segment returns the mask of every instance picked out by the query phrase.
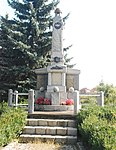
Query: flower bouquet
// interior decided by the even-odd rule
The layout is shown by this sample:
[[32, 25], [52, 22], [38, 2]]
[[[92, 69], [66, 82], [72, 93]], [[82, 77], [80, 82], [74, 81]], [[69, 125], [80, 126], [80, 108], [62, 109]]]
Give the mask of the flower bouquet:
[[69, 99], [65, 100], [61, 100], [61, 105], [74, 105], [74, 100], [72, 99]]
[[35, 102], [36, 104], [41, 105], [51, 105], [51, 100], [47, 98], [41, 97], [39, 97]]
[[47, 106], [47, 105], [51, 105], [51, 100], [47, 98], [42, 97], [38, 97], [40, 98], [36, 99], [35, 104], [35, 110], [40, 110], [44, 111]]

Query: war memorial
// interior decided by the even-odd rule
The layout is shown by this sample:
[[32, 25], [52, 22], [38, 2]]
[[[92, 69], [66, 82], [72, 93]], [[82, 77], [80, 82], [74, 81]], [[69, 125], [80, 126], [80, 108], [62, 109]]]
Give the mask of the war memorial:
[[[65, 101], [67, 99], [73, 99], [76, 103], [77, 99], [77, 91], [79, 91], [79, 78], [80, 70], [68, 68], [66, 67], [68, 66], [64, 65], [64, 61], [63, 42], [63, 20], [61, 16], [61, 11], [57, 8], [55, 11], [55, 16], [53, 20], [53, 24], [52, 41], [51, 57], [51, 61], [50, 65], [46, 68], [36, 69], [35, 71], [37, 75], [37, 89], [35, 93], [36, 97], [35, 95], [36, 100], [37, 98], [42, 96], [42, 97], [50, 99], [52, 105], [46, 105], [44, 108], [44, 110], [50, 110], [48, 111], [55, 110], [59, 111], [66, 110], [70, 110], [74, 109], [74, 108], [67, 106], [65, 106], [61, 105], [61, 101]], [[34, 109], [38, 110], [42, 108], [39, 107]]]

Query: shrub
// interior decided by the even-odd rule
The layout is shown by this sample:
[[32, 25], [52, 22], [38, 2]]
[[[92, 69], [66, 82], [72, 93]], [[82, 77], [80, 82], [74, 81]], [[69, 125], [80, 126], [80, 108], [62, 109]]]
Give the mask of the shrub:
[[7, 103], [3, 102], [1, 102], [0, 105], [0, 115], [5, 112], [8, 108], [8, 107]]
[[89, 109], [82, 110], [79, 114], [78, 112], [77, 119], [78, 123], [77, 125], [78, 131], [81, 136], [83, 141], [89, 146], [89, 149], [94, 150], [115, 150], [116, 140], [115, 142], [116, 134], [116, 108], [114, 107], [103, 107], [96, 106], [92, 107], [87, 108]]
[[89, 97], [81, 96], [80, 99], [81, 104], [91, 104], [89, 105], [93, 104], [91, 105], [95, 104], [93, 105], [97, 104], [97, 100], [96, 97]]
[[0, 118], [0, 146], [2, 146], [6, 145], [14, 139], [18, 137], [20, 135], [23, 128], [25, 124], [26, 120], [27, 114], [23, 109], [19, 108], [18, 109], [12, 108], [8, 108], [7, 106], [7, 110], [3, 113], [2, 114]]
[[106, 84], [102, 81], [97, 87], [97, 89], [98, 93], [99, 91], [103, 91], [104, 93], [105, 102], [104, 100], [105, 104], [106, 105], [116, 105], [116, 87], [112, 84]]

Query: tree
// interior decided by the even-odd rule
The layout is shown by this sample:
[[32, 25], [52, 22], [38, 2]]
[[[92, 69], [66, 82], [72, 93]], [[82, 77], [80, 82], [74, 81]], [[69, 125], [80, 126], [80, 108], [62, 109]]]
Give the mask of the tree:
[[[2, 71], [1, 70], [0, 79], [0, 86], [1, 84], [0, 90], [7, 92], [9, 88], [16, 89], [23, 92], [24, 91], [30, 89], [28, 88], [32, 88], [34, 89], [36, 85], [36, 76], [34, 72], [35, 69], [44, 67], [48, 65], [50, 61], [50, 57], [49, 52], [51, 49], [51, 40], [52, 32], [50, 27], [52, 24], [53, 17], [51, 13], [57, 5], [59, 3], [58, 0], [21, 0], [23, 1], [15, 0], [7, 0], [9, 5], [15, 12], [15, 18], [11, 19], [10, 20], [7, 14], [6, 17], [1, 16], [0, 31], [1, 32], [0, 39], [0, 52], [1, 50], [0, 56], [2, 61], [1, 62], [0, 66]], [[69, 15], [69, 14], [63, 19], [66, 20]], [[68, 62], [71, 60], [66, 58], [66, 62]]]
[[102, 80], [97, 87], [98, 92], [99, 91], [103, 91], [104, 93], [105, 100], [105, 104], [116, 104], [116, 87], [113, 86], [113, 84], [105, 84]]
[[65, 53], [64, 58], [65, 62], [64, 63], [68, 68], [72, 68], [77, 64], [72, 64], [70, 63], [73, 58], [74, 57], [69, 58], [68, 55], [67, 51], [73, 46], [71, 45], [65, 48], [64, 49], [64, 55]]
[[9, 37], [9, 29], [10, 27], [8, 23], [8, 15], [6, 15], [5, 18], [1, 17], [0, 20], [1, 18], [0, 22], [1, 20], [0, 25], [0, 99], [3, 99], [5, 91], [10, 87], [13, 79], [12, 77], [13, 73], [12, 74], [10, 70], [11, 70], [12, 63], [10, 62], [12, 62], [11, 58], [13, 57], [11, 57], [12, 51], [11, 53], [12, 48], [10, 51], [10, 45], [11, 47], [12, 43]]
[[[59, 1], [55, 0], [48, 2], [48, 0], [22, 0], [24, 1], [20, 2], [17, 0], [8, 0], [8, 4], [15, 10], [15, 15], [16, 17], [12, 19], [8, 19], [8, 15], [7, 17], [2, 17], [1, 15], [0, 32], [1, 32], [0, 39], [0, 49], [1, 51], [0, 56], [2, 60], [0, 66], [2, 70], [0, 77], [0, 84], [4, 86], [1, 87], [2, 90], [8, 90], [8, 88], [17, 89], [21, 87], [24, 87], [20, 89], [23, 90], [36, 87], [35, 86], [36, 77], [33, 70], [36, 68], [40, 68], [48, 65], [49, 57], [49, 52], [51, 49], [51, 29], [49, 28], [52, 21], [52, 17], [51, 12], [57, 5]], [[45, 57], [47, 60], [46, 62], [44, 59]]]

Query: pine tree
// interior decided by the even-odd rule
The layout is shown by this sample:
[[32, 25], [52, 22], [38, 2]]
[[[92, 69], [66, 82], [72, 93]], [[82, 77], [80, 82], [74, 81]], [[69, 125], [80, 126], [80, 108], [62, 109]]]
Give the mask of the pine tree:
[[[36, 76], [34, 72], [34, 69], [44, 67], [48, 65], [50, 60], [49, 52], [51, 49], [51, 42], [52, 32], [50, 27], [52, 24], [53, 17], [51, 13], [57, 5], [59, 3], [58, 0], [21, 0], [23, 1], [15, 0], [7, 0], [9, 5], [15, 12], [15, 18], [11, 19], [10, 20], [6, 14], [6, 17], [1, 17], [0, 30], [0, 70], [1, 68], [0, 77], [0, 90], [7, 92], [9, 88], [20, 90], [18, 91], [22, 92], [25, 91], [31, 88], [35, 89], [36, 80]], [[66, 65], [70, 60], [71, 59], [67, 59], [67, 53], [66, 55]], [[69, 14], [63, 19], [66, 20], [69, 15]], [[72, 67], [72, 64], [68, 66]], [[65, 50], [67, 49], [66, 47]]]
[[11, 19], [1, 17], [0, 30], [1, 33], [0, 38], [0, 52], [1, 50], [0, 56], [2, 60], [2, 62], [0, 66], [2, 70], [0, 77], [0, 84], [4, 85], [0, 88], [0, 89], [4, 90], [9, 88], [16, 89], [22, 87], [24, 88], [20, 90], [23, 90], [36, 87], [35, 86], [36, 80], [36, 77], [34, 71], [35, 68], [40, 68], [44, 66], [47, 66], [48, 64], [49, 63], [44, 60], [45, 57], [48, 61], [49, 59], [49, 52], [51, 49], [51, 36], [52, 34], [50, 28], [49, 28], [52, 21], [51, 11], [57, 6], [58, 2], [58, 1], [54, 0], [50, 2], [47, 1], [49, 0], [22, 0], [24, 1], [20, 2], [17, 0], [8, 0], [8, 4], [15, 10], [15, 18]]
[[64, 51], [64, 55], [65, 53], [64, 58], [65, 62], [64, 63], [68, 68], [72, 68], [77, 64], [72, 64], [70, 63], [73, 58], [74, 57], [70, 57], [69, 59], [67, 51], [73, 46], [71, 45], [63, 49]]
[[7, 89], [11, 88], [10, 87], [14, 85], [13, 81], [12, 83], [13, 79], [13, 73], [11, 72], [12, 60], [12, 49], [9, 48], [12, 48], [12, 43], [9, 36], [10, 28], [10, 26], [8, 22], [8, 16], [7, 14], [5, 18], [1, 17], [0, 20], [1, 18], [0, 23], [0, 97], [3, 96]]

